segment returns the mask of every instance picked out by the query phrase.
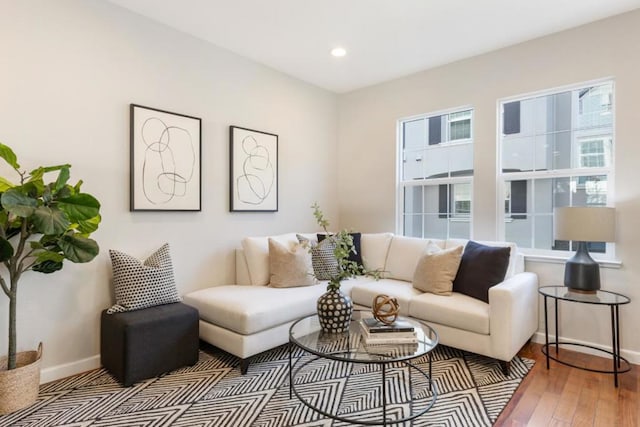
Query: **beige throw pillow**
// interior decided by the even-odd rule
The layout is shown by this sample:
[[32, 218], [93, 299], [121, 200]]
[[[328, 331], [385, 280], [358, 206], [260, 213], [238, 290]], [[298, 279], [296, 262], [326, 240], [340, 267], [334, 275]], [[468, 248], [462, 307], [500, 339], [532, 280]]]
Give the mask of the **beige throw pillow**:
[[312, 285], [316, 283], [313, 273], [311, 255], [306, 248], [299, 244], [294, 244], [288, 247], [270, 238], [268, 239], [269, 249], [270, 286], [280, 288], [304, 286]]
[[456, 276], [461, 259], [463, 250], [463, 246], [459, 246], [451, 249], [428, 252], [422, 256], [417, 265], [414, 273], [413, 282], [413, 287], [424, 292], [428, 292], [440, 295], [444, 295], [448, 296], [452, 294], [453, 282]]

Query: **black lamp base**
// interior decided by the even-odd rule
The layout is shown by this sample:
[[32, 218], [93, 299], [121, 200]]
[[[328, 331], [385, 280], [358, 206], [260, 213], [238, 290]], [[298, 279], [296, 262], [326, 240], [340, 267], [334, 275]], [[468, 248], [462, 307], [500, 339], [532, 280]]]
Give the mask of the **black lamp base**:
[[565, 267], [564, 284], [572, 291], [586, 293], [596, 293], [600, 288], [600, 274], [599, 265], [590, 255], [588, 251], [586, 242], [578, 242], [578, 247], [574, 256], [566, 262]]

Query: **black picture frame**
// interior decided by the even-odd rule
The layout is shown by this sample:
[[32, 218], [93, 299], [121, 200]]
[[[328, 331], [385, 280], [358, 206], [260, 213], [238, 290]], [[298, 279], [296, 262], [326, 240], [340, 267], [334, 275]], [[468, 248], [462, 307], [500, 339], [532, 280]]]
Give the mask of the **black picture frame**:
[[229, 204], [231, 212], [278, 212], [278, 135], [270, 133], [237, 126], [230, 126], [230, 179]]
[[202, 190], [201, 181], [201, 118], [130, 103], [130, 211], [201, 211]]

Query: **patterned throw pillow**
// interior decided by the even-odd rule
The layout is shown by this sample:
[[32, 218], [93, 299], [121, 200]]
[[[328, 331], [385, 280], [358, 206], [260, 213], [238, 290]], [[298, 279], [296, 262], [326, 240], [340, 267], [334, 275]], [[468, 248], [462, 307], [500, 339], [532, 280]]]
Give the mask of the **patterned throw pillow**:
[[[356, 250], [349, 253], [348, 260], [354, 262], [359, 266], [363, 267], [363, 261], [361, 253], [361, 233], [357, 232], [349, 232], [350, 236], [352, 237], [353, 247]], [[326, 238], [326, 234], [322, 233], [318, 233], [317, 236], [319, 242], [322, 242]]]
[[302, 244], [311, 246], [312, 265], [315, 277], [319, 280], [329, 280], [338, 274], [338, 262], [335, 256], [334, 251], [336, 247], [335, 243], [331, 239], [326, 239], [315, 245], [310, 241], [302, 236], [297, 235], [298, 240]]
[[127, 254], [114, 250], [109, 251], [112, 264], [114, 289], [116, 304], [107, 310], [108, 314], [136, 310], [154, 306], [172, 303], [181, 301], [175, 282], [168, 244], [165, 244], [143, 262]]

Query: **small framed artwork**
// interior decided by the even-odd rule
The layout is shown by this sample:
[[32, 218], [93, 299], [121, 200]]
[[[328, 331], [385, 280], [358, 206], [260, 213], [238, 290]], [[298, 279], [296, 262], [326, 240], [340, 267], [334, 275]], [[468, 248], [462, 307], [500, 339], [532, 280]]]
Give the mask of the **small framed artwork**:
[[278, 135], [244, 128], [231, 125], [230, 130], [230, 212], [278, 212]]
[[201, 211], [201, 119], [189, 116], [134, 104], [130, 104], [130, 142], [131, 146], [130, 171], [130, 211]]

